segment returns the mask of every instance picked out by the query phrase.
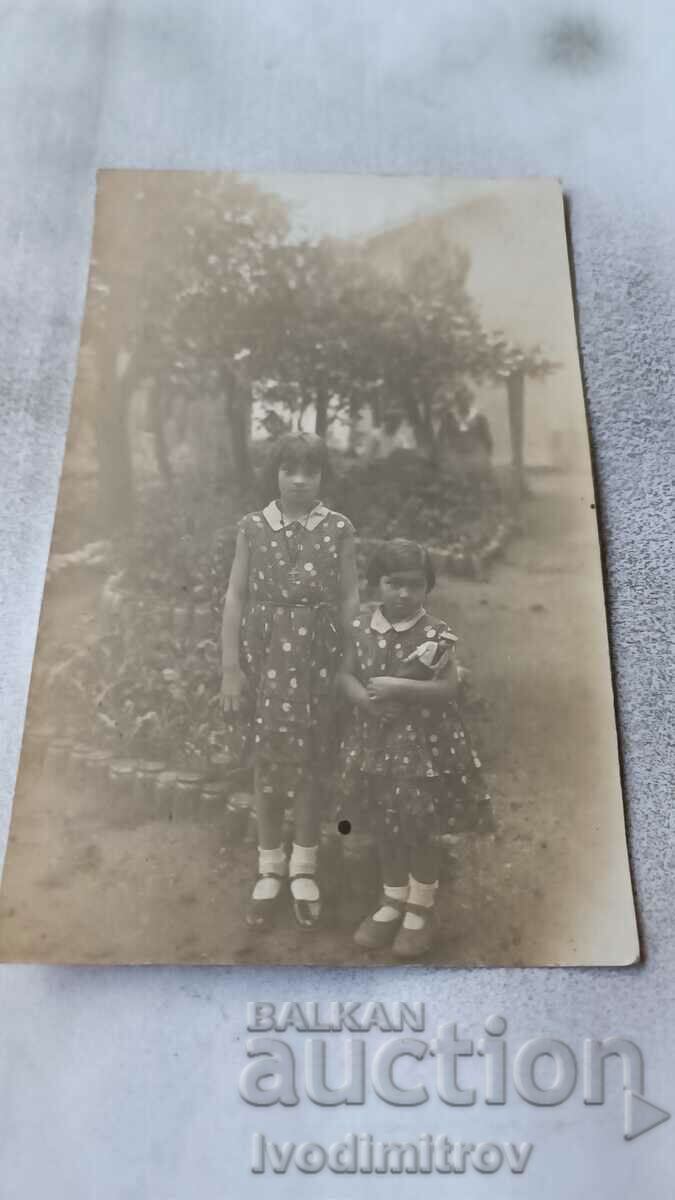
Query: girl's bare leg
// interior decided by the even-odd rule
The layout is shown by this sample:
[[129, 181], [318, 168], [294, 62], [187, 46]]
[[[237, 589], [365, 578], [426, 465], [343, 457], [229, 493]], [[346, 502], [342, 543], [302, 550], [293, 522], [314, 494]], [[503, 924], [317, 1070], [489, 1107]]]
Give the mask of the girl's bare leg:
[[320, 913], [320, 893], [318, 885], [313, 877], [317, 869], [320, 822], [319, 802], [313, 773], [308, 770], [297, 783], [294, 804], [294, 841], [289, 867], [292, 897], [302, 905], [296, 904], [296, 916], [300, 923], [307, 926], [318, 920]]
[[375, 911], [362, 923], [355, 935], [357, 943], [365, 947], [374, 947], [383, 946], [393, 939], [401, 921], [403, 911], [401, 906], [406, 903], [409, 887], [409, 860], [408, 847], [387, 837], [379, 842], [379, 854], [382, 882], [382, 897]]
[[393, 888], [408, 887], [410, 864], [408, 847], [389, 841], [385, 841], [381, 843], [379, 854], [383, 886]]
[[430, 840], [412, 847], [410, 858], [410, 873], [414, 879], [423, 884], [434, 884], [438, 880], [440, 864], [440, 852], [437, 842]]
[[[440, 854], [436, 840], [430, 839], [413, 844], [410, 861], [411, 872], [408, 903], [411, 907], [407, 910], [403, 924], [401, 937], [409, 942], [404, 945], [404, 957], [416, 956], [418, 947], [422, 953], [430, 946], [433, 933], [428, 918], [423, 915], [425, 909], [430, 914], [433, 910], [435, 904], [440, 862]], [[401, 949], [401, 938], [393, 950]], [[416, 949], [417, 938], [421, 939]]]
[[255, 795], [255, 808], [258, 832], [258, 844], [260, 849], [269, 850], [277, 849], [282, 843], [284, 807], [278, 795], [273, 792], [266, 791], [263, 782], [263, 772], [256, 768], [254, 777]]
[[294, 803], [294, 843], [303, 847], [316, 847], [319, 841], [320, 823], [319, 801], [312, 772], [307, 771], [298, 783]]
[[407, 846], [400, 840], [393, 840], [384, 829], [379, 831], [378, 848], [382, 882], [382, 895], [377, 907], [359, 926], [353, 936], [358, 946], [367, 949], [382, 949], [393, 941], [401, 924], [408, 893], [409, 881], [409, 855]]
[[269, 773], [255, 768], [255, 802], [258, 842], [258, 875], [249, 904], [246, 921], [252, 928], [267, 928], [271, 921], [271, 907], [279, 898], [288, 869], [286, 855], [282, 842], [283, 806], [279, 797], [264, 780]]

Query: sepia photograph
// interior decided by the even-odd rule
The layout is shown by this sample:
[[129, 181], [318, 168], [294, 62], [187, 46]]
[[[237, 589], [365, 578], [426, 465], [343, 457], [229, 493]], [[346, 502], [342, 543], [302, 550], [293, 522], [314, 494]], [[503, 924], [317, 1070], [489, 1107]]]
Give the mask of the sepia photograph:
[[554, 179], [464, 180], [453, 178], [112, 170], [99, 172], [81, 344], [0, 897], [1, 962], [379, 965], [629, 965], [640, 959], [626, 836], [591, 454], [577, 345], [562, 187]]

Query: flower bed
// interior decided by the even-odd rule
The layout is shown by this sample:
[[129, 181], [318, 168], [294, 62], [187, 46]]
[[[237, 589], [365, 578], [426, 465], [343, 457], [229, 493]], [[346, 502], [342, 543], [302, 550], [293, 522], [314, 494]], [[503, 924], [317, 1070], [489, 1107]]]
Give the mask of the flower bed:
[[[224, 724], [220, 706], [220, 627], [223, 601], [234, 550], [237, 517], [257, 501], [221, 492], [215, 503], [192, 486], [170, 496], [160, 487], [149, 488], [143, 496], [136, 534], [86, 554], [67, 555], [74, 609], [66, 640], [55, 641], [50, 655], [42, 655], [43, 682], [41, 712], [35, 712], [34, 728], [51, 726], [51, 737], [107, 753], [117, 759], [159, 763], [206, 778], [228, 774], [223, 751]], [[480, 479], [437, 474], [419, 455], [404, 453], [371, 465], [340, 459], [328, 501], [352, 517], [358, 531], [357, 551], [362, 575], [368, 557], [383, 539], [403, 535], [428, 544], [438, 572], [480, 578], [516, 529], [490, 474]], [[93, 566], [100, 572], [102, 556], [108, 575], [100, 589], [98, 612], [94, 615], [87, 600], [77, 616], [78, 579]]]

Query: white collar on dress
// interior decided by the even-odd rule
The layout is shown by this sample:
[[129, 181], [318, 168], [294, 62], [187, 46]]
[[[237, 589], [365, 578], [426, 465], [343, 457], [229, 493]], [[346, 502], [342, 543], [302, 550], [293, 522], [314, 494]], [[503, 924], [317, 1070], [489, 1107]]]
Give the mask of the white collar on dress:
[[410, 629], [420, 621], [426, 614], [426, 610], [421, 607], [418, 611], [412, 618], [405, 620], [392, 623], [386, 618], [381, 608], [378, 607], [373, 613], [370, 623], [370, 627], [375, 633], [384, 634], [388, 632], [392, 629], [397, 632], [404, 632]]
[[461, 432], [467, 432], [470, 427], [474, 422], [478, 414], [477, 406], [474, 401], [469, 410], [463, 418], [456, 410], [453, 410], [456, 422]]
[[[295, 524], [300, 524], [311, 532], [323, 521], [330, 511], [326, 505], [319, 501], [311, 511], [306, 520], [301, 521], [297, 518], [293, 521], [286, 521], [286, 529]], [[274, 500], [263, 509], [263, 515], [272, 530], [279, 531], [284, 527], [283, 517], [277, 501]]]

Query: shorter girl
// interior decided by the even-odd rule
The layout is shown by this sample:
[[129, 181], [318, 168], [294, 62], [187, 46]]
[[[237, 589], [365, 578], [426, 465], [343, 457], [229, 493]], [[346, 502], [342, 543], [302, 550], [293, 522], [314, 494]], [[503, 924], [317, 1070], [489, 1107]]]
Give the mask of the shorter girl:
[[379, 907], [356, 929], [355, 940], [360, 947], [373, 950], [390, 945], [396, 958], [417, 958], [431, 947], [434, 935], [433, 910], [439, 871], [438, 835], [446, 829], [449, 817], [468, 800], [490, 804], [478, 772], [479, 763], [469, 745], [457, 708], [458, 669], [455, 654], [456, 638], [446, 623], [431, 616], [424, 607], [436, 580], [428, 553], [416, 543], [399, 539], [385, 544], [374, 556], [368, 568], [368, 584], [379, 587], [380, 603], [375, 610], [353, 620], [351, 645], [339, 676], [342, 690], [354, 707], [350, 725], [342, 746], [343, 814], [356, 832], [365, 828], [374, 834], [380, 858], [383, 892]]
[[[350, 521], [321, 502], [320, 493], [329, 466], [326, 444], [317, 436], [306, 432], [283, 435], [273, 448], [269, 466], [271, 503], [241, 519], [224, 609], [222, 631], [222, 696], [225, 713], [237, 714], [243, 757], [254, 764], [256, 814], [258, 830], [258, 877], [248, 904], [247, 924], [259, 930], [270, 925], [289, 874], [291, 898], [297, 923], [306, 930], [317, 926], [322, 903], [316, 875], [319, 834], [321, 776], [331, 768], [331, 752], [335, 735], [334, 681], [341, 659], [344, 633], [358, 609], [358, 586], [354, 550], [354, 531]], [[294, 845], [288, 863], [281, 833], [285, 807], [294, 808]]]

